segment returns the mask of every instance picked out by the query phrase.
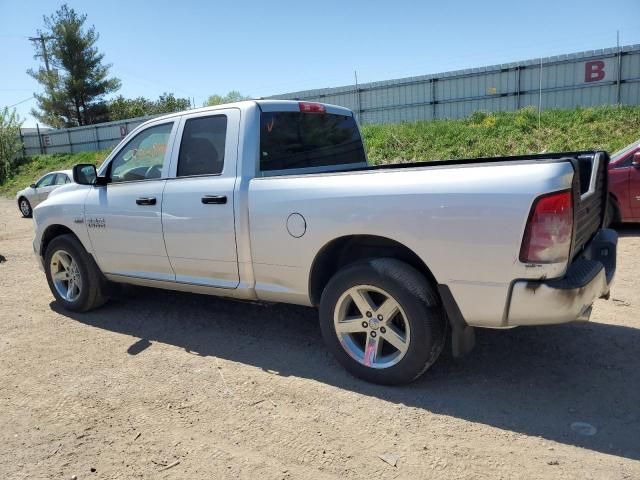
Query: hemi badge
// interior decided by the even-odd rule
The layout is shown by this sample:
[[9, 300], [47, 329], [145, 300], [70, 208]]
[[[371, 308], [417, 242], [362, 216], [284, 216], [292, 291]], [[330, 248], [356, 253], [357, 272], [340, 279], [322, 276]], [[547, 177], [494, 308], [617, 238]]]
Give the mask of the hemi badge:
[[75, 217], [74, 219], [74, 223], [84, 223], [84, 219], [81, 217]]

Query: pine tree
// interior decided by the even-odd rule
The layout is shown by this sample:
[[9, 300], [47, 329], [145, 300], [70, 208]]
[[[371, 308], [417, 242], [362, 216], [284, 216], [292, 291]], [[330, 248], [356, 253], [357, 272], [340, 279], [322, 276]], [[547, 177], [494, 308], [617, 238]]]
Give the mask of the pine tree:
[[[27, 72], [43, 86], [44, 93], [34, 95], [38, 103], [38, 109], [32, 109], [32, 115], [45, 124], [58, 128], [92, 124], [108, 120], [108, 112], [104, 97], [120, 88], [120, 81], [113, 77], [109, 78], [109, 64], [103, 64], [104, 54], [100, 53], [96, 47], [99, 36], [94, 27], [84, 28], [87, 16], [80, 14], [65, 4], [51, 16], [44, 18], [45, 31], [38, 31], [38, 36], [45, 38], [45, 47], [50, 59], [51, 70], [41, 66], [37, 71], [31, 70]], [[36, 57], [40, 56], [42, 48], [41, 43], [36, 43]]]

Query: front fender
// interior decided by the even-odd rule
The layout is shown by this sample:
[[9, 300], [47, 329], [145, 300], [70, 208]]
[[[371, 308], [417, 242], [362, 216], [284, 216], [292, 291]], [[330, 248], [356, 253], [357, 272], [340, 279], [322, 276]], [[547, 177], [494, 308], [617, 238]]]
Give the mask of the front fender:
[[85, 187], [65, 192], [49, 198], [34, 209], [33, 214], [35, 229], [33, 244], [34, 252], [41, 257], [45, 254], [42, 250], [43, 239], [48, 229], [61, 226], [71, 231], [80, 241], [84, 247], [90, 254], [94, 254], [93, 250], [84, 219], [84, 207], [86, 198], [91, 187]]

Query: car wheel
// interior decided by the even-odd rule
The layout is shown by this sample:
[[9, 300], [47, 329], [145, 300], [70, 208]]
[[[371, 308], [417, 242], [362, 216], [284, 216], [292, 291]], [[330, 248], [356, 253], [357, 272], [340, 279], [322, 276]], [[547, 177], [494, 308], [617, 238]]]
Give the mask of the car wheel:
[[24, 218], [30, 218], [32, 215], [32, 209], [30, 203], [25, 197], [21, 197], [18, 202], [18, 205], [21, 212]]
[[390, 258], [372, 259], [346, 266], [331, 279], [322, 295], [320, 307], [321, 330], [326, 344], [335, 357], [351, 374], [370, 382], [389, 385], [408, 383], [418, 378], [436, 361], [444, 346], [446, 335], [446, 321], [437, 295], [433, 287], [422, 274], [406, 263]]
[[67, 234], [54, 238], [47, 247], [45, 257], [45, 268], [48, 284], [56, 300], [66, 309], [72, 311], [83, 312], [99, 307], [107, 300], [106, 291], [106, 281], [92, 258], [75, 236]]
[[620, 214], [614, 199], [609, 197], [605, 214], [604, 225], [605, 227], [609, 227], [620, 222]]

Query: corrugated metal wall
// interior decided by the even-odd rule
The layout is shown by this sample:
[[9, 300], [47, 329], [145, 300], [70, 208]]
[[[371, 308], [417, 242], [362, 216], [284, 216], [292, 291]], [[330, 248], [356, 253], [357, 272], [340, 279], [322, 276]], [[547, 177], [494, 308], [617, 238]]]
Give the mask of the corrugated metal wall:
[[[511, 111], [527, 106], [537, 107], [540, 101], [542, 109], [584, 107], [609, 104], [640, 105], [640, 44], [613, 49], [605, 49], [500, 65], [371, 83], [333, 88], [303, 91], [273, 96], [269, 98], [319, 101], [344, 106], [353, 110], [361, 123], [393, 123], [446, 118], [463, 118], [476, 111]], [[27, 156], [39, 153], [74, 152], [112, 148], [131, 130], [150, 117], [146, 117], [76, 128], [23, 135], [24, 146], [23, 154]]]
[[356, 111], [361, 123], [388, 123], [445, 118], [463, 118], [476, 111], [511, 111], [527, 106], [537, 107], [540, 101], [542, 109], [584, 107], [608, 104], [636, 105], [640, 103], [640, 44], [613, 49], [605, 49], [500, 65], [371, 83], [333, 88], [303, 91], [279, 95], [271, 98], [310, 100], [341, 105]]
[[44, 153], [48, 154], [57, 153], [75, 153], [83, 151], [94, 151], [112, 148], [119, 143], [126, 134], [153, 116], [148, 116], [121, 121], [117, 121], [66, 129], [44, 131], [39, 134], [35, 132], [22, 134], [23, 148], [23, 156], [29, 156]]

